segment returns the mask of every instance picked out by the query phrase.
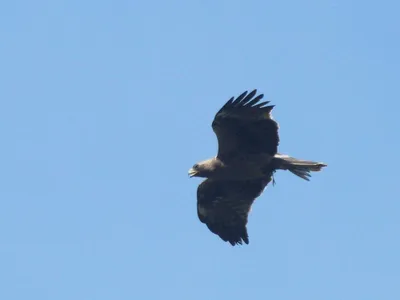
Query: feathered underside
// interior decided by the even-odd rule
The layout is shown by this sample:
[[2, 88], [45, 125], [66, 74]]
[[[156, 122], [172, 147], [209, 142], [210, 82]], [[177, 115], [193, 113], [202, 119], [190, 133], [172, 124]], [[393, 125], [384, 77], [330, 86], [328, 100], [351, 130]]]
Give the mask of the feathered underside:
[[233, 97], [227, 101], [217, 113], [212, 123], [212, 127], [218, 139], [218, 157], [224, 160], [242, 155], [264, 153], [271, 155], [276, 154], [279, 142], [278, 125], [271, 117], [271, 112], [275, 105], [267, 105], [270, 101], [260, 102], [264, 95], [260, 94], [256, 96], [257, 91], [256, 89], [249, 93], [247, 91], [238, 96], [236, 99]]
[[246, 226], [248, 221], [248, 215], [252, 205], [255, 200], [262, 192], [271, 179], [271, 176], [262, 179], [243, 181], [222, 181], [207, 179], [199, 185], [197, 193], [197, 212], [200, 221], [206, 224], [210, 231], [217, 235], [223, 240], [233, 245], [245, 243], [249, 244], [249, 238]]

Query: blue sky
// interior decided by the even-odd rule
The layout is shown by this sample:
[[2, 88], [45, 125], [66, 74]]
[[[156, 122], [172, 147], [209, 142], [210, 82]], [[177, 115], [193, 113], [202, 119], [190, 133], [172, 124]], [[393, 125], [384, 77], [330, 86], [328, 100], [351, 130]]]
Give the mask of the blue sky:
[[[0, 266], [0, 299], [97, 299], [296, 299], [353, 300], [400, 299], [400, 262], [399, 139], [400, 23], [398, 15], [400, 4], [395, 1], [202, 1], [17, 1], [4, 2], [0, 11], [0, 134], [2, 138], [0, 178]], [[280, 151], [300, 158], [324, 161], [330, 166], [307, 182], [283, 171], [276, 175], [277, 185], [268, 187], [253, 207], [248, 226], [251, 241], [248, 246], [232, 247], [215, 236], [197, 219], [195, 194], [200, 179], [188, 179], [187, 171], [195, 162], [215, 155], [218, 146], [210, 125], [215, 113], [230, 97], [256, 87], [276, 106], [272, 114], [280, 124]]]

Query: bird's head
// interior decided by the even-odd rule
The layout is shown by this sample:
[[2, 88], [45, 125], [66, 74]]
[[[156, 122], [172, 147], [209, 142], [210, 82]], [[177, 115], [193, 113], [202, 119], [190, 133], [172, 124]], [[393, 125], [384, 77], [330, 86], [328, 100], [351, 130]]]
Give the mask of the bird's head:
[[213, 160], [208, 160], [201, 162], [197, 163], [191, 168], [189, 169], [188, 173], [189, 177], [208, 177], [215, 167], [213, 163]]

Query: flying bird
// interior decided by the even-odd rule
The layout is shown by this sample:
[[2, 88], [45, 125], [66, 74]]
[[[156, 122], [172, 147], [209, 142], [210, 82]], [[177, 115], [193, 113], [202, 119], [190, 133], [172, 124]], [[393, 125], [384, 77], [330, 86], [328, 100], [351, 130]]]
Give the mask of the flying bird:
[[218, 153], [215, 157], [196, 163], [189, 171], [189, 176], [206, 178], [197, 188], [197, 212], [199, 220], [207, 225], [209, 230], [220, 237], [223, 241], [228, 242], [233, 246], [241, 243], [250, 244], [247, 229], [248, 216], [254, 201], [261, 195], [268, 183], [274, 182], [273, 175], [277, 170], [287, 170], [305, 180], [309, 181], [312, 172], [320, 171], [326, 164], [319, 162], [298, 159], [278, 153], [279, 137], [279, 124], [270, 116], [274, 105], [268, 105], [270, 101], [260, 102], [265, 95], [261, 94], [257, 95], [256, 89], [249, 93], [245, 91], [237, 97], [229, 99], [216, 114], [212, 123], [212, 128], [218, 140]]

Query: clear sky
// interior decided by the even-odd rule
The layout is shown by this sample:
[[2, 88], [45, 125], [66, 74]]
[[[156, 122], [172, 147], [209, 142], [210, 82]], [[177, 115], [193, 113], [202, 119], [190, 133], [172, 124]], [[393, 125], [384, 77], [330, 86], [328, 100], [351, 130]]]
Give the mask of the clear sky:
[[[2, 2], [0, 13], [0, 162], [0, 298], [5, 300], [202, 299], [390, 300], [400, 298], [400, 236], [399, 139], [400, 25], [398, 1], [210, 1], [42, 1], [17, 1]], [[269, 186], [255, 203], [249, 219], [250, 245], [232, 247], [213, 234], [198, 220], [196, 210], [196, 190], [201, 178], [188, 179], [187, 171], [195, 162], [215, 155], [218, 146], [210, 124], [216, 112], [230, 97], [257, 87], [276, 106], [272, 114], [280, 124], [281, 152], [300, 158], [324, 161], [329, 167], [307, 182], [281, 170], [276, 176], [276, 187]]]

